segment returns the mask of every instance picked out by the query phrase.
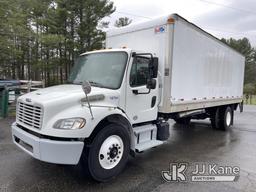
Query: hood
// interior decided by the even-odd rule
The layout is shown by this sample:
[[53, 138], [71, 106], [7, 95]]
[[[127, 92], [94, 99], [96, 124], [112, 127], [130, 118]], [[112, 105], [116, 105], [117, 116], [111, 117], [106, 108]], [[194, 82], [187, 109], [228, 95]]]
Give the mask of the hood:
[[[60, 85], [42, 89], [25, 94], [18, 98], [17, 107], [17, 117], [16, 119], [17, 123], [27, 128], [40, 133], [47, 135], [58, 136], [71, 137], [67, 132], [67, 130], [57, 130], [52, 128], [54, 124], [57, 120], [65, 118], [80, 117], [84, 117], [89, 122], [87, 123], [91, 122], [91, 116], [89, 108], [85, 105], [87, 105], [86, 97], [82, 89], [81, 85], [68, 84], [66, 85]], [[91, 92], [88, 96], [90, 103], [92, 107], [92, 111], [95, 116], [105, 116], [101, 113], [108, 113], [118, 107], [120, 102], [120, 90], [114, 90], [103, 88], [96, 87], [92, 87]], [[84, 129], [74, 131], [77, 137], [85, 133]], [[73, 133], [70, 129], [69, 133]]]
[[[70, 104], [73, 105], [78, 102], [81, 103], [81, 99], [85, 101], [86, 101], [84, 92], [83, 91], [81, 85], [67, 84], [63, 85], [53, 86], [28, 93], [24, 95], [19, 98], [19, 101], [21, 101], [32, 104], [47, 105], [49, 104], [56, 105], [56, 104], [61, 105], [62, 103], [66, 105]], [[118, 90], [114, 90], [103, 88], [96, 87], [92, 87], [91, 92], [88, 96], [91, 103], [94, 104], [117, 106], [118, 104], [119, 99], [119, 95], [120, 95]]]

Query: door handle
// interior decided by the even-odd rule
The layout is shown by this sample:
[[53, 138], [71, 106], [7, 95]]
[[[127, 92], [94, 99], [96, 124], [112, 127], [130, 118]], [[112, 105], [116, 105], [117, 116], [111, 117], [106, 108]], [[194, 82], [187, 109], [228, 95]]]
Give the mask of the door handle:
[[156, 102], [156, 96], [153, 96], [151, 102], [151, 108], [153, 108], [155, 106]]

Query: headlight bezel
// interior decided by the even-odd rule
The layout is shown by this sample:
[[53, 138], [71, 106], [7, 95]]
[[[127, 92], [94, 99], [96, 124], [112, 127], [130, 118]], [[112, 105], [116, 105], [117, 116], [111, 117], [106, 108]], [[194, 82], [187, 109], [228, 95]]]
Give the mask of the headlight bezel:
[[86, 119], [85, 119], [81, 117], [71, 117], [73, 118], [68, 118], [60, 119], [55, 122], [53, 126], [54, 129], [67, 130], [78, 130], [84, 128], [86, 123]]

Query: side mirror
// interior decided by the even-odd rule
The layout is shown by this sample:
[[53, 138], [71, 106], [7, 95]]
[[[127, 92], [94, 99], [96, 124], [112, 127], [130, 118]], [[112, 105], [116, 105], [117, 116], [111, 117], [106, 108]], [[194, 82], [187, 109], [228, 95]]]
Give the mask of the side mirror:
[[90, 81], [84, 81], [82, 84], [82, 88], [84, 92], [86, 95], [90, 93], [91, 91], [91, 86], [89, 82]]
[[150, 67], [151, 73], [151, 78], [157, 78], [158, 72], [158, 58], [157, 57], [153, 57], [151, 63]]
[[148, 79], [146, 87], [148, 88], [146, 89], [155, 89], [156, 87], [156, 80], [154, 79]]

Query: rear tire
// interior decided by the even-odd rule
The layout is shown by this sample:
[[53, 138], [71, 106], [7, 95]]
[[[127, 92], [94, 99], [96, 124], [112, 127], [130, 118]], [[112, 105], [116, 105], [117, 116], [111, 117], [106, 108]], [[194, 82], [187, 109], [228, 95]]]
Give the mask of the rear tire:
[[233, 111], [231, 107], [229, 106], [221, 108], [220, 113], [221, 114], [220, 119], [220, 129], [224, 131], [228, 130], [231, 127], [233, 118]]
[[211, 113], [211, 117], [210, 118], [211, 124], [213, 129], [220, 129], [220, 108], [216, 108], [216, 110], [215, 110]]
[[226, 131], [227, 129], [231, 127], [233, 120], [233, 109], [229, 106], [222, 106], [224, 107], [219, 107], [212, 113], [210, 118], [212, 127], [215, 129]]
[[128, 130], [118, 125], [114, 124], [110, 124], [103, 128], [96, 136], [93, 140], [92, 144], [84, 149], [81, 160], [82, 160], [82, 164], [86, 166], [86, 170], [88, 171], [90, 176], [95, 180], [101, 182], [105, 182], [110, 180], [119, 174], [124, 168], [128, 160], [130, 148], [130, 139], [129, 135]]

